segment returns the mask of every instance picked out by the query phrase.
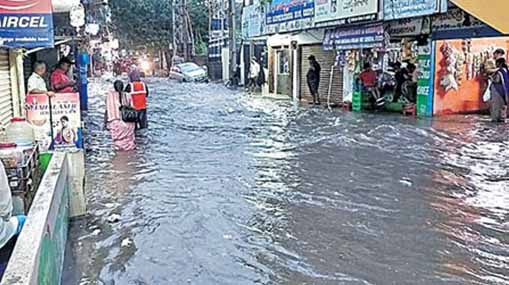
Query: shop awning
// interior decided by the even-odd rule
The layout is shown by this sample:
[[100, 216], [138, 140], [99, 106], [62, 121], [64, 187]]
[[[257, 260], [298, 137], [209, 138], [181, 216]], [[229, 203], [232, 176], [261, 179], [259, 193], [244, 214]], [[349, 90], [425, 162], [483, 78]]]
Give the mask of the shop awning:
[[451, 0], [451, 2], [477, 18], [500, 32], [505, 34], [509, 34], [509, 0], [490, 0], [488, 4], [486, 0]]

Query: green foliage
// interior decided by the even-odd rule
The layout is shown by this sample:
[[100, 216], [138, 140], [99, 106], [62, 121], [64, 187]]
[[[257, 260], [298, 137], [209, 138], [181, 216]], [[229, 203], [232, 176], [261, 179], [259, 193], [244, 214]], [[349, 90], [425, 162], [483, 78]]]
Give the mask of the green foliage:
[[[123, 45], [135, 48], [142, 46], [149, 48], [162, 48], [167, 47], [172, 40], [172, 0], [110, 0], [112, 12], [115, 34], [120, 40]], [[208, 34], [208, 10], [204, 0], [190, 0], [188, 3], [188, 8], [193, 26], [196, 42], [203, 42]]]

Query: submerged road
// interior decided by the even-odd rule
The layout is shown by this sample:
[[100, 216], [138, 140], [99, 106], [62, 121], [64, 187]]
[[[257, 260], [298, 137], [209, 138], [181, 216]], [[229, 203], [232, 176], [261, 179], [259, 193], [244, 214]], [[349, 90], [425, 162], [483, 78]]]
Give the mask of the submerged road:
[[[115, 153], [112, 149], [109, 134], [102, 129], [105, 84], [99, 82], [93, 83], [88, 126], [87, 191], [90, 215], [86, 221], [72, 225], [62, 284], [418, 284], [509, 284], [509, 126], [489, 124], [487, 117], [462, 116], [417, 120], [396, 115], [382, 115], [329, 112], [321, 108], [297, 108], [288, 101], [263, 98], [229, 90], [214, 84], [183, 84], [154, 79], [148, 81], [151, 91], [149, 116], [151, 128], [137, 137], [139, 149], [130, 153]], [[119, 214], [118, 222], [110, 217]]]

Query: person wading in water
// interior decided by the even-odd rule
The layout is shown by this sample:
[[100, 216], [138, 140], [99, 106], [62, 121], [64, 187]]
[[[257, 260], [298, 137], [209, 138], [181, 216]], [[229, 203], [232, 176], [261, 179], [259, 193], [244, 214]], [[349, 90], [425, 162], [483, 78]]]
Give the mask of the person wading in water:
[[321, 104], [320, 99], [318, 92], [320, 81], [320, 76], [321, 68], [314, 55], [310, 55], [308, 58], [310, 67], [307, 73], [307, 83], [311, 94], [313, 98], [313, 102], [311, 103], [310, 101], [310, 104], [320, 105]]

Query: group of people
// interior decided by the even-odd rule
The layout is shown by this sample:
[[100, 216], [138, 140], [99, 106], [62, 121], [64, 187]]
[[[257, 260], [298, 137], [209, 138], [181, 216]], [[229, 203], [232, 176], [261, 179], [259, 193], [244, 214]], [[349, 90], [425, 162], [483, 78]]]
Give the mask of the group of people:
[[[394, 77], [395, 85], [387, 87], [393, 92], [393, 102], [399, 102], [400, 98], [403, 97], [410, 103], [416, 103], [418, 74], [417, 65], [408, 62], [404, 68], [401, 62], [396, 62], [392, 65], [394, 72]], [[365, 90], [371, 94], [374, 99], [377, 107], [383, 107], [385, 104], [385, 99], [381, 91], [387, 91], [386, 85], [380, 88], [378, 75], [369, 62], [366, 62], [363, 67], [363, 71], [360, 73], [359, 78]]]
[[110, 132], [115, 148], [122, 151], [129, 151], [136, 148], [135, 137], [135, 130], [144, 129], [148, 127], [147, 109], [147, 98], [149, 95], [149, 90], [147, 86], [141, 79], [141, 72], [134, 66], [129, 74], [129, 82], [126, 86], [122, 81], [118, 80], [114, 82], [113, 90], [108, 91], [106, 98], [105, 126]]
[[251, 61], [250, 62], [249, 77], [248, 86], [248, 92], [252, 94], [253, 93], [255, 92], [257, 88], [262, 88], [263, 86], [266, 82], [265, 73], [263, 68], [258, 61], [256, 57], [252, 57]]
[[504, 122], [508, 115], [507, 111], [509, 104], [509, 69], [506, 62], [505, 55], [505, 51], [502, 49], [496, 49], [494, 55], [495, 66], [487, 66], [485, 67], [488, 80], [492, 84], [488, 84], [489, 88], [490, 96], [489, 100], [491, 121], [495, 122]]
[[49, 80], [49, 89], [45, 79], [47, 71], [47, 66], [45, 62], [41, 61], [37, 61], [34, 65], [32, 74], [28, 80], [27, 90], [29, 94], [45, 94], [51, 97], [55, 95], [55, 93], [70, 93], [75, 91], [76, 81], [72, 79], [69, 75], [70, 70], [74, 62], [70, 59], [64, 56], [58, 63], [55, 69], [51, 74]]

